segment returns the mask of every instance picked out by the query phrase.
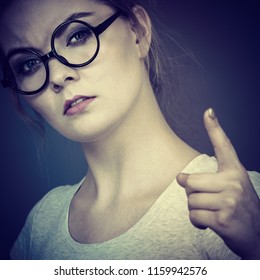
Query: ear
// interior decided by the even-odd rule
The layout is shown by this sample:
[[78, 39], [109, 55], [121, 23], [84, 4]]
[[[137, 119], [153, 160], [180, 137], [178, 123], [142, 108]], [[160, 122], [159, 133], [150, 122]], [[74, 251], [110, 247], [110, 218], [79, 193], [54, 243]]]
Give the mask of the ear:
[[132, 11], [136, 18], [136, 22], [132, 20], [131, 25], [131, 27], [135, 34], [136, 44], [137, 47], [140, 55], [140, 58], [145, 58], [148, 54], [150, 48], [151, 42], [152, 32], [151, 21], [149, 16], [145, 9], [141, 6], [137, 5], [135, 5]]

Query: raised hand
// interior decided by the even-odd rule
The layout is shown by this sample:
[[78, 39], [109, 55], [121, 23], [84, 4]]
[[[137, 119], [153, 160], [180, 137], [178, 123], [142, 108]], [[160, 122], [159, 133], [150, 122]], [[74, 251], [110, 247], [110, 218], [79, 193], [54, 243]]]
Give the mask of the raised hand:
[[214, 149], [218, 164], [218, 169], [217, 173], [207, 174], [186, 174], [182, 173], [177, 176], [178, 183], [185, 188], [188, 200], [188, 205], [191, 221], [194, 226], [201, 229], [210, 228], [218, 234], [225, 242], [229, 248], [243, 259], [260, 259], [260, 201], [253, 187], [247, 172], [240, 162], [232, 145], [219, 123], [213, 110], [209, 108], [204, 115], [204, 123]]

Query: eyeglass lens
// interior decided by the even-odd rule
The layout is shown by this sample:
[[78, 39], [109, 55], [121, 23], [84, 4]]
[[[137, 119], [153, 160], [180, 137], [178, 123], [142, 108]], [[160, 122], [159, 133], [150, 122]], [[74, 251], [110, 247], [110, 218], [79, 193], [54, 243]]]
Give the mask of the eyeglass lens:
[[13, 78], [12, 83], [14, 85], [21, 91], [30, 92], [34, 91], [41, 87], [44, 83], [47, 75], [47, 71], [44, 65], [39, 56], [29, 51], [25, 50], [22, 52], [17, 53], [10, 57], [9, 62], [10, 67], [9, 71], [12, 71], [12, 73], [9, 73], [9, 80], [11, 76]]
[[[66, 64], [70, 64], [75, 66], [86, 63], [94, 58], [97, 52], [98, 46], [98, 39], [90, 28], [85, 24], [77, 21], [63, 24], [56, 32], [52, 42], [57, 56]], [[9, 70], [12, 73], [8, 73], [9, 79], [12, 77], [12, 84], [20, 90], [26, 92], [31, 92], [36, 91], [44, 85], [47, 77], [47, 69], [40, 57], [29, 50], [23, 50], [22, 52], [16, 53], [9, 58]]]

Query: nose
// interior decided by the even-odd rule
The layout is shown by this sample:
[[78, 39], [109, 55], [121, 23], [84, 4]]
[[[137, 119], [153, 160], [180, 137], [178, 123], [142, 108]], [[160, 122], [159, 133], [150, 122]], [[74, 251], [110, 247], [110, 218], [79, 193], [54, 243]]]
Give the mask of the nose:
[[72, 82], [78, 81], [79, 77], [78, 70], [74, 68], [72, 68], [63, 64], [56, 59], [53, 59], [48, 62], [49, 67], [49, 83], [52, 90], [56, 93], [58, 93], [63, 90], [66, 85]]

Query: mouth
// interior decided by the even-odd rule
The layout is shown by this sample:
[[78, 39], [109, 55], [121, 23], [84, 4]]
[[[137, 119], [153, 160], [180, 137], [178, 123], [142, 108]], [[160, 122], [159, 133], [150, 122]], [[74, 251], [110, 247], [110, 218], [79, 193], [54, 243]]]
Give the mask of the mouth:
[[97, 97], [94, 96], [75, 96], [73, 99], [65, 101], [63, 114], [66, 115], [73, 115], [78, 113], [85, 109], [86, 106]]

